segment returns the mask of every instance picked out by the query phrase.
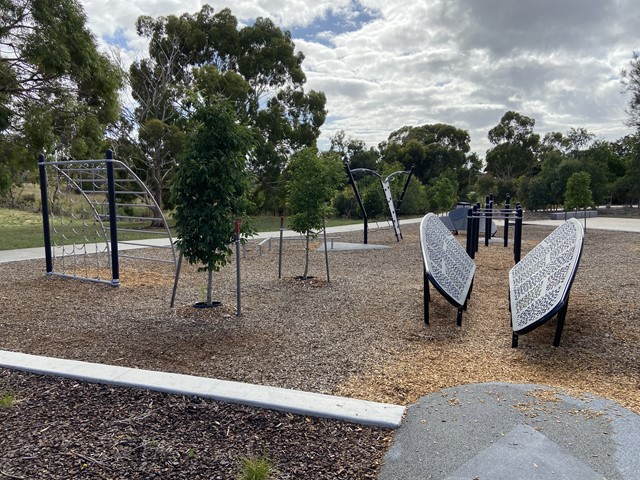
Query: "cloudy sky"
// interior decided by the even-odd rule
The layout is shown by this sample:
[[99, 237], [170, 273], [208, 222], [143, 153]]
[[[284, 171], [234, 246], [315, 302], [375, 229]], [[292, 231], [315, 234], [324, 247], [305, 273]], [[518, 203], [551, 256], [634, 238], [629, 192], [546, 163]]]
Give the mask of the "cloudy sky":
[[627, 96], [621, 94], [620, 71], [628, 66], [633, 51], [640, 51], [640, 10], [632, 0], [274, 0], [203, 2], [195, 0], [81, 0], [93, 31], [102, 43], [122, 47], [125, 61], [142, 56], [147, 46], [135, 35], [134, 22], [139, 15], [155, 16], [197, 12], [203, 3], [210, 3], [216, 11], [228, 6], [240, 22], [247, 24], [257, 17], [269, 17], [282, 28], [290, 30], [297, 48], [305, 54], [306, 89], [325, 91], [329, 116], [322, 130], [321, 145], [325, 145], [338, 129], [373, 146], [387, 139], [390, 132], [403, 126], [445, 122], [470, 131], [473, 150], [483, 157], [488, 145], [487, 133], [509, 109], [536, 119], [537, 133], [583, 127], [603, 139], [614, 140], [631, 132], [624, 124]]

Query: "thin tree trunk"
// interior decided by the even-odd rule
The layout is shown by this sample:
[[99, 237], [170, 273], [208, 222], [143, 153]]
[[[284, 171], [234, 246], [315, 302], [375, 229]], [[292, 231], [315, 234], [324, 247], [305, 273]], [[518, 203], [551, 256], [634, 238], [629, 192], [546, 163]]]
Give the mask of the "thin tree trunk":
[[306, 237], [306, 246], [305, 267], [303, 276], [303, 280], [307, 279], [308, 270], [309, 258], [309, 233], [307, 230]]
[[212, 306], [212, 270], [208, 270], [207, 294], [206, 302], [207, 306]]

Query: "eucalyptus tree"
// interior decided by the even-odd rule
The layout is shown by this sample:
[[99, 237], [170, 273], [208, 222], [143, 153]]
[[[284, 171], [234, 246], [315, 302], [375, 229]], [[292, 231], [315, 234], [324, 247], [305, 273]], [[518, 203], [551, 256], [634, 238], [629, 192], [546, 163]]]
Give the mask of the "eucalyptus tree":
[[467, 131], [451, 125], [437, 123], [418, 126], [406, 126], [389, 134], [388, 140], [380, 145], [380, 149], [384, 162], [388, 163], [399, 162], [407, 169], [414, 167], [414, 173], [424, 184], [448, 170], [453, 171], [461, 188], [467, 188], [469, 179], [469, 168], [478, 167], [469, 153], [470, 149], [470, 137]]
[[622, 71], [622, 80], [625, 93], [629, 93], [631, 97], [628, 104], [627, 111], [628, 117], [627, 124], [636, 129], [636, 132], [640, 134], [640, 54], [635, 51], [629, 64], [629, 68]]
[[61, 158], [84, 158], [99, 154], [106, 125], [116, 120], [119, 110], [118, 92], [121, 85], [121, 77], [117, 68], [106, 56], [98, 52], [95, 39], [86, 25], [86, 17], [80, 2], [73, 0], [0, 0], [0, 192], [16, 181], [20, 172], [33, 169], [37, 153], [42, 152]]
[[[306, 78], [301, 66], [305, 56], [296, 50], [290, 32], [281, 30], [269, 18], [258, 18], [253, 24], [240, 27], [237, 19], [227, 7], [216, 13], [210, 5], [204, 5], [197, 13], [153, 18], [146, 16], [139, 17], [136, 24], [138, 34], [149, 41], [149, 58], [134, 64], [130, 73], [137, 83], [132, 83], [134, 94], [140, 104], [137, 116], [140, 122], [155, 118], [187, 130], [188, 124], [179, 123], [190, 117], [192, 109], [188, 93], [196, 90], [204, 98], [222, 96], [234, 105], [239, 121], [253, 129], [255, 141], [255, 154], [250, 161], [249, 168], [258, 180], [265, 208], [278, 209], [279, 205], [269, 203], [281, 189], [280, 176], [291, 154], [315, 143], [326, 116], [325, 106], [326, 100], [324, 93], [304, 90]], [[167, 119], [159, 118], [159, 111], [170, 114]], [[156, 85], [162, 86], [157, 92]]]
[[513, 111], [509, 111], [504, 114], [499, 123], [488, 132], [488, 139], [495, 146], [486, 152], [486, 171], [499, 180], [512, 181], [525, 174], [533, 167], [536, 161], [536, 154], [540, 141], [539, 135], [533, 132], [535, 124], [534, 119]]

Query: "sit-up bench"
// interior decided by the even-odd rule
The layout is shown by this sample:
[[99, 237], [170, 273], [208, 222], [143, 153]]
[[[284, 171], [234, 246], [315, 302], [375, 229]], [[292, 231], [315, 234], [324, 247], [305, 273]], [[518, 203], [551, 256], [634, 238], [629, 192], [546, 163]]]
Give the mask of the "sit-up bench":
[[465, 307], [471, 291], [476, 265], [450, 231], [436, 215], [429, 213], [422, 219], [420, 227], [420, 242], [424, 267], [424, 322], [429, 325], [429, 282], [453, 305], [458, 308], [457, 325], [460, 326], [462, 321], [462, 312]]
[[557, 228], [509, 271], [509, 302], [511, 315], [512, 337], [512, 348], [518, 347], [518, 336], [529, 332], [548, 321], [557, 314], [557, 326], [553, 346], [559, 345], [568, 305], [570, 289], [576, 274], [583, 246], [584, 232], [580, 223], [574, 219], [570, 219]]

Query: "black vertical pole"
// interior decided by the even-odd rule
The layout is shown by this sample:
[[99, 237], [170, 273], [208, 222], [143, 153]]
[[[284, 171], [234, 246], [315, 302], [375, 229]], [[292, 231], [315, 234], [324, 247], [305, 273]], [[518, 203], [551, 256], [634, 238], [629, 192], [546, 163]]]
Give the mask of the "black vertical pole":
[[485, 231], [484, 240], [485, 246], [489, 246], [489, 243], [491, 231], [491, 212], [490, 214], [491, 204], [490, 197], [487, 195], [485, 205]]
[[505, 199], [504, 222], [504, 235], [503, 244], [505, 248], [508, 246], [508, 242], [509, 220], [510, 198], [510, 193], [507, 193]]
[[521, 257], [521, 251], [522, 229], [523, 213], [522, 208], [518, 205], [516, 212], [515, 228], [514, 235], [514, 263], [516, 264], [520, 261]]
[[414, 166], [412, 166], [410, 170], [402, 191], [398, 201], [398, 204], [396, 208], [396, 215], [399, 215], [400, 210], [403, 200], [404, 197], [410, 181], [413, 174], [413, 170]]
[[424, 314], [424, 323], [429, 326], [429, 304], [430, 300], [429, 287], [428, 275], [425, 268], [423, 268], [423, 287], [424, 293], [423, 291]]
[[477, 202], [475, 208], [473, 222], [473, 249], [476, 253], [478, 251], [478, 247], [480, 240], [480, 202]]
[[366, 211], [362, 199], [358, 190], [348, 162], [344, 161], [344, 165], [348, 175], [350, 184], [351, 184], [362, 213], [364, 221], [364, 244], [368, 244], [368, 221]]
[[53, 263], [49, 218], [48, 203], [47, 180], [45, 158], [43, 154], [38, 155], [39, 178], [40, 180], [41, 202], [41, 207], [43, 222], [43, 226], [46, 267], [46, 273], [49, 274], [53, 272]]
[[170, 305], [170, 309], [173, 309], [175, 302], [179, 279], [183, 257], [183, 253], [184, 252], [180, 251], [177, 264], [176, 269], [174, 280], [174, 284], [172, 294]]
[[115, 194], [115, 183], [113, 163], [113, 153], [111, 150], [107, 150], [106, 155], [106, 162], [108, 189], [109, 218], [110, 228], [110, 238], [111, 244], [110, 248], [111, 252], [112, 268], [112, 284], [115, 286], [119, 286], [119, 260], [118, 249], [117, 226], [117, 218]]
[[473, 236], [473, 209], [469, 208], [467, 211], [467, 233], [466, 250], [469, 257], [473, 259], [475, 257], [475, 253], [473, 247], [472, 234]]

